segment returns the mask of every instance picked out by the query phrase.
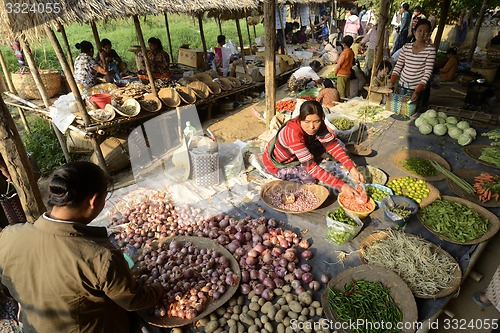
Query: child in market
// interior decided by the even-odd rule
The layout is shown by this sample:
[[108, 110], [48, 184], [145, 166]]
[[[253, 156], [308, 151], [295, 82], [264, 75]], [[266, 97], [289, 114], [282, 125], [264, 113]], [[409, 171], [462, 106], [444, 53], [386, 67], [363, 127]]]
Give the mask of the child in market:
[[372, 87], [384, 87], [388, 84], [390, 77], [390, 73], [392, 69], [392, 64], [387, 60], [383, 60], [379, 65], [377, 69], [377, 74], [373, 79]]
[[354, 40], [352, 36], [348, 35], [342, 39], [342, 45], [344, 49], [340, 55], [335, 68], [334, 72], [337, 77], [337, 89], [339, 93], [341, 99], [345, 99], [349, 96], [350, 88], [350, 77], [352, 68], [354, 61], [354, 53], [351, 47]]
[[321, 90], [316, 98], [316, 101], [320, 102], [322, 105], [331, 108], [333, 107], [340, 102], [340, 97], [339, 93], [335, 87], [333, 81], [329, 79], [324, 79], [322, 85], [323, 85], [323, 89]]

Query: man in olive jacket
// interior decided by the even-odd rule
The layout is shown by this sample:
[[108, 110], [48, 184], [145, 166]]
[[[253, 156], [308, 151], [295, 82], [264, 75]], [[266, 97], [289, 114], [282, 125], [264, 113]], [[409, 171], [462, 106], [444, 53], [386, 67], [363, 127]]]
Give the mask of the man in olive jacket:
[[21, 319], [25, 332], [50, 333], [63, 332], [128, 333], [130, 329], [129, 312], [158, 305], [162, 297], [163, 289], [162, 285], [142, 286], [135, 281], [121, 251], [115, 248], [107, 237], [106, 228], [87, 226], [104, 207], [107, 183], [101, 169], [89, 162], [72, 162], [56, 172], [51, 181], [49, 203], [52, 207], [51, 213], [46, 213], [33, 224], [28, 223], [9, 226], [0, 232], [0, 266], [1, 282], [21, 305]]

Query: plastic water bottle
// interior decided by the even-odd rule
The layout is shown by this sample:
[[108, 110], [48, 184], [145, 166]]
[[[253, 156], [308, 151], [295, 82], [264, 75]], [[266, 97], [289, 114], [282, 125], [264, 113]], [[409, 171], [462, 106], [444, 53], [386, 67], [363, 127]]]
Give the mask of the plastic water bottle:
[[183, 132], [186, 138], [188, 138], [194, 136], [196, 133], [196, 129], [195, 127], [191, 125], [190, 121], [186, 121], [186, 126]]

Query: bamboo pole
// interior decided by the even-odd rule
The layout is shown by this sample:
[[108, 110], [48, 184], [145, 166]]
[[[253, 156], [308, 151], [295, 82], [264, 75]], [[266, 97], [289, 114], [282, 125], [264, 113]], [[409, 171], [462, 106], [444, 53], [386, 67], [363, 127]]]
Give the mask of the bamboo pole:
[[168, 17], [167, 12], [164, 12], [164, 16], [166, 29], [170, 54], [170, 63], [174, 62], [173, 61], [173, 51], [171, 37], [170, 33]]
[[6, 64], [5, 59], [3, 56], [3, 54], [0, 50], [0, 64], [2, 68], [9, 91], [16, 93], [15, 87], [14, 87], [10, 73]]
[[[80, 92], [78, 88], [72, 72], [70, 67], [64, 54], [64, 52], [55, 34], [50, 26], [46, 25], [45, 28], [46, 33], [58, 59], [61, 65], [67, 81], [70, 88], [75, 98], [78, 110], [84, 121], [86, 128], [90, 125], [91, 121], [86, 109]], [[104, 170], [107, 175], [109, 175], [109, 170], [107, 167], [102, 151], [95, 135], [91, 135], [91, 139], [97, 159], [99, 166]]]
[[207, 66], [207, 47], [204, 32], [202, 18], [202, 14], [199, 14], [198, 17], [198, 21], [200, 32], [201, 42], [202, 40], [204, 62], [204, 70]]
[[101, 49], [101, 44], [99, 34], [96, 26], [95, 21], [91, 21], [90, 24], [94, 38], [96, 46], [97, 53], [99, 53]]
[[66, 33], [65, 29], [63, 25], [56, 21], [56, 26], [58, 31], [61, 33], [66, 51], [68, 63], [70, 67], [72, 73], [73, 73], [74, 67], [73, 57], [72, 54], [68, 39]]
[[4, 78], [3, 75], [0, 75], [0, 92], [3, 92], [8, 91], [8, 88]]
[[158, 94], [157, 89], [154, 83], [154, 79], [149, 60], [146, 55], [147, 55], [147, 52], [143, 36], [142, 31], [139, 20], [137, 15], [134, 15], [133, 17], [135, 28], [139, 43], [140, 43], [141, 51], [144, 56], [145, 63], [146, 69], [151, 87], [153, 95], [157, 97], [158, 97]]
[[266, 109], [266, 123], [268, 127], [275, 114], [276, 94], [276, 79], [275, 75], [276, 71], [275, 66], [276, 59], [275, 58], [275, 51], [276, 26], [275, 15], [276, 11], [275, 0], [264, 1], [264, 26], [266, 31], [265, 36], [265, 81]]
[[488, 0], [483, 0], [481, 8], [479, 12], [478, 17], [475, 24], [473, 36], [470, 48], [469, 50], [467, 62], [472, 63], [473, 58], [475, 49], [477, 45], [478, 36], [480, 31], [480, 30], [484, 17], [488, 4]]
[[238, 36], [240, 45], [242, 61], [243, 63], [244, 72], [247, 73], [248, 73], [245, 59], [244, 48], [243, 36], [242, 35], [240, 23], [239, 18], [239, 13], [236, 13], [236, 17], [235, 20]]
[[27, 153], [8, 109], [3, 100], [0, 94], [0, 155], [3, 156], [5, 162], [13, 183], [16, 188], [19, 198], [28, 222], [31, 223], [35, 222], [39, 217], [46, 210]]
[[250, 27], [248, 21], [248, 17], [245, 8], [244, 14], [245, 12], [245, 17], [247, 32], [249, 42], [249, 46], [250, 54], [251, 55], [253, 54], [252, 49], [252, 43], [250, 31]]
[[[28, 43], [23, 37], [19, 41], [30, 69], [30, 72], [36, 85], [42, 99], [46, 108], [48, 108], [51, 104], [44, 85], [39, 71]], [[55, 125], [52, 121], [51, 123], [52, 127], [55, 134], [58, 140], [65, 158], [66, 162], [70, 162], [70, 156], [66, 144], [65, 137]]]
[[[376, 48], [376, 52], [374, 56], [374, 65], [380, 63], [383, 58], [384, 44], [385, 45], [384, 41], [386, 34], [385, 32], [388, 19], [390, 4], [391, 0], [382, 0], [380, 5], [380, 9], [377, 27], [377, 38], [378, 44]], [[372, 76], [375, 74], [372, 70]]]
[[256, 32], [256, 27], [254, 24], [253, 29], [254, 35], [254, 39], [258, 38], [257, 37]]
[[217, 18], [217, 22], [219, 30], [219, 34], [222, 35], [223, 35], [223, 32], [221, 23], [220, 14]]

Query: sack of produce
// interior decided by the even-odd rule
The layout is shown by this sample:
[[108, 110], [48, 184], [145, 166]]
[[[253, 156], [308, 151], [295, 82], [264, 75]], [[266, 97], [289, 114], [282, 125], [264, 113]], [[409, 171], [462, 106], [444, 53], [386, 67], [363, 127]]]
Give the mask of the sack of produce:
[[353, 239], [359, 232], [363, 226], [363, 222], [356, 216], [340, 207], [336, 209], [327, 213], [326, 219], [327, 225], [327, 232], [325, 237], [328, 241], [332, 242], [337, 245], [341, 245]]
[[332, 129], [339, 138], [343, 140], [349, 140], [353, 133], [359, 129], [359, 123], [357, 120], [345, 115], [332, 114], [325, 116], [325, 123], [328, 127]]

